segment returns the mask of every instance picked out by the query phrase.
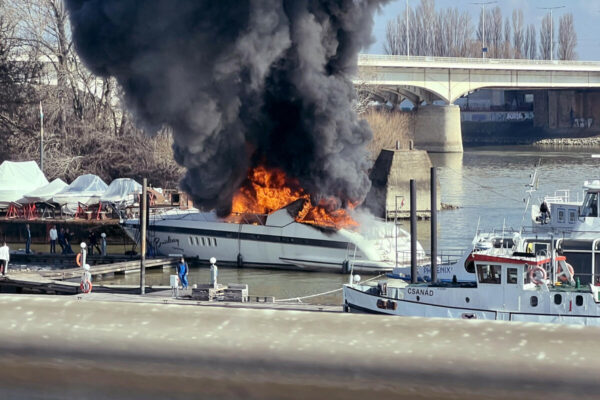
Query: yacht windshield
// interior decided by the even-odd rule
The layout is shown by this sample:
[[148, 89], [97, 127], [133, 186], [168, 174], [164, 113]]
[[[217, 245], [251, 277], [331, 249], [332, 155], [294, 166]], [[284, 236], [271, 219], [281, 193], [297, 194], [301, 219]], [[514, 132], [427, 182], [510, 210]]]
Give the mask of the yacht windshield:
[[584, 217], [598, 217], [598, 192], [588, 192], [584, 200], [581, 216]]

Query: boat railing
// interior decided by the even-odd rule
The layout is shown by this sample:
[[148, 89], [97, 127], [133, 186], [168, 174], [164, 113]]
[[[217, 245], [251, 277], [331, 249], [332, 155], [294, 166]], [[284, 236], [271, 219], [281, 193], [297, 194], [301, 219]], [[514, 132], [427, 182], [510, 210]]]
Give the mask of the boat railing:
[[570, 189], [564, 189], [560, 190], [554, 191], [554, 195], [545, 196], [544, 199], [547, 203], [568, 203], [575, 202], [580, 203], [581, 201], [578, 191], [576, 196], [574, 196]]

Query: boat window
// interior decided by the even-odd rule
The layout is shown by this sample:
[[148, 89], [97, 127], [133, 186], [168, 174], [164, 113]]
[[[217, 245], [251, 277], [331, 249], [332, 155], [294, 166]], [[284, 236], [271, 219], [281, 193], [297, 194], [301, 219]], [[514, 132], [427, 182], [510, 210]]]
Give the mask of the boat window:
[[577, 295], [576, 298], [576, 305], [578, 306], [582, 306], [583, 304], [583, 296], [579, 295]]
[[554, 298], [554, 302], [556, 305], [560, 305], [562, 302], [562, 295], [560, 294], [555, 294]]
[[206, 238], [207, 242], [207, 244], [210, 248], [212, 244], [211, 242], [211, 238]]
[[564, 223], [565, 221], [565, 209], [561, 208], [559, 209], [558, 210], [558, 222], [560, 223]]
[[588, 192], [584, 200], [582, 208], [581, 217], [598, 217], [598, 193], [594, 193]]
[[530, 301], [531, 308], [532, 307], [536, 307], [538, 304], [538, 300], [537, 296], [531, 296]]
[[193, 236], [192, 238], [190, 235], [189, 240], [190, 245], [193, 245]]
[[477, 270], [478, 278], [480, 283], [484, 283], [501, 284], [501, 265], [481, 265], [477, 264]]
[[198, 247], [199, 245], [199, 238], [197, 237], [195, 237], [195, 242]]
[[205, 239], [204, 237], [201, 238], [202, 246], [206, 246]]
[[516, 284], [518, 280], [517, 269], [518, 268], [507, 268], [507, 283], [510, 284]]
[[569, 223], [571, 224], [575, 223], [576, 218], [576, 214], [575, 210], [569, 210]]
[[213, 238], [213, 243], [216, 248], [217, 246], [217, 239], [215, 238]]

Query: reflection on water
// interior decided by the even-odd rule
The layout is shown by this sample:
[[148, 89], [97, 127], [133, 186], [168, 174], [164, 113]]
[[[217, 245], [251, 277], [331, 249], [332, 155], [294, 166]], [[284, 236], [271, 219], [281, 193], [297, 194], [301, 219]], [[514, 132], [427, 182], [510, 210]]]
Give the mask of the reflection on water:
[[[438, 174], [441, 184], [441, 202], [457, 205], [460, 209], [443, 211], [439, 215], [439, 249], [468, 248], [478, 225], [483, 230], [506, 227], [519, 228], [522, 220], [526, 187], [536, 164], [541, 158], [541, 166], [539, 170], [539, 187], [532, 200], [539, 203], [544, 195], [553, 194], [555, 190], [568, 189], [581, 195], [583, 181], [599, 177], [597, 172], [600, 159], [591, 159], [591, 154], [600, 153], [599, 148], [562, 148], [512, 146], [467, 148], [463, 154], [431, 154], [432, 164], [439, 167]], [[348, 278], [339, 274], [311, 273], [268, 270], [219, 268], [220, 283], [248, 283], [251, 296], [274, 296], [279, 299], [313, 294], [339, 288]], [[147, 275], [148, 284], [168, 285], [170, 275], [174, 270], [149, 271]], [[418, 226], [418, 237], [424, 248], [430, 249], [430, 221], [419, 221]], [[207, 267], [190, 268], [190, 283], [209, 282], [209, 272]], [[339, 293], [305, 301], [315, 303], [338, 304], [342, 301]], [[139, 280], [137, 273], [114, 279], [117, 283], [138, 284]], [[528, 212], [524, 223], [530, 225]], [[408, 222], [404, 222], [404, 229], [409, 230]]]

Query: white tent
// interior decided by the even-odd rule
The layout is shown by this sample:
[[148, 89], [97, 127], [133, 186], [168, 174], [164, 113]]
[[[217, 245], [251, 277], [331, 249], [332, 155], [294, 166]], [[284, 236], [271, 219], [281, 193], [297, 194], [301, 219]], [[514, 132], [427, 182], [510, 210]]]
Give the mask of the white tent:
[[59, 178], [57, 178], [50, 183], [46, 185], [25, 194], [22, 199], [19, 200], [20, 203], [24, 203], [45, 202], [51, 201], [54, 195], [68, 187], [66, 183]]
[[108, 187], [104, 181], [98, 176], [91, 174], [87, 174], [78, 177], [67, 187], [53, 196], [52, 201], [62, 206], [66, 206], [66, 211], [74, 212], [77, 208], [79, 203], [87, 205], [97, 204]]
[[15, 202], [22, 198], [24, 194], [48, 184], [47, 180], [35, 161], [20, 162], [4, 161], [0, 166], [0, 208], [7, 208], [11, 202]]
[[101, 197], [100, 201], [114, 204], [120, 207], [133, 204], [137, 200], [137, 195], [142, 192], [142, 186], [134, 180], [129, 178], [119, 178], [112, 181], [105, 193]]

